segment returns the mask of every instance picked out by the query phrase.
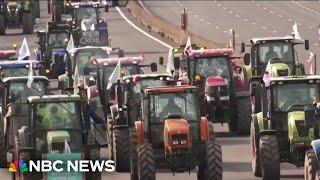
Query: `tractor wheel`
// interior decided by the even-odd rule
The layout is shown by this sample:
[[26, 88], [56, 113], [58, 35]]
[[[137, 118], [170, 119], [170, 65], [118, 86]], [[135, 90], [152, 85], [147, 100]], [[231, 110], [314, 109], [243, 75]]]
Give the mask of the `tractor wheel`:
[[209, 140], [211, 141], [215, 141], [215, 136], [214, 132], [213, 123], [208, 123], [209, 136]]
[[141, 180], [155, 180], [156, 170], [154, 153], [153, 152], [152, 145], [148, 143], [143, 145], [142, 144], [139, 148], [138, 146], [138, 155], [137, 159], [138, 167], [138, 179]]
[[260, 145], [260, 151], [261, 169], [263, 180], [279, 180], [280, 178], [280, 162], [278, 145], [278, 141], [276, 136], [274, 135], [264, 135], [260, 137], [260, 142], [259, 147]]
[[130, 170], [130, 165], [128, 162], [128, 161], [130, 157], [130, 142], [128, 128], [124, 128], [122, 129], [114, 129], [113, 132], [113, 156], [115, 164], [116, 170], [118, 172], [129, 172]]
[[222, 155], [221, 146], [214, 141], [207, 141], [205, 147], [206, 154], [205, 155], [205, 161], [206, 163], [199, 166], [199, 171], [198, 169], [197, 176], [198, 180], [213, 180], [211, 179], [217, 180], [221, 180], [222, 178], [223, 171], [222, 164]]
[[113, 121], [110, 114], [108, 114], [107, 117], [107, 131], [109, 132], [107, 132], [109, 140], [109, 156], [111, 157], [108, 157], [112, 160], [114, 160], [113, 153], [113, 136], [112, 138], [113, 130]]
[[[101, 172], [95, 171], [97, 172], [90, 172], [86, 173], [86, 179], [95, 180], [101, 180]], [[90, 149], [89, 151], [90, 155], [90, 159], [93, 160], [100, 160], [100, 150], [99, 148], [97, 149]]]
[[7, 168], [7, 153], [5, 143], [5, 136], [3, 130], [3, 124], [1, 128], [0, 126], [0, 167], [3, 168]]
[[[20, 160], [27, 163], [30, 159], [30, 157], [29, 153], [23, 152], [20, 153], [20, 149], [21, 145], [20, 137], [18, 136], [16, 136], [14, 141], [14, 153], [15, 153], [13, 158], [16, 160]], [[17, 172], [16, 174], [15, 172], [15, 179], [27, 180], [31, 180], [36, 178], [35, 177], [31, 175], [33, 174], [31, 173], [26, 172], [28, 173]]]
[[319, 180], [319, 176], [318, 172], [319, 168], [319, 165], [316, 158], [314, 153], [313, 150], [309, 150], [307, 151], [306, 151], [305, 155], [304, 174], [305, 180]]
[[33, 32], [33, 15], [30, 13], [24, 13], [23, 16], [23, 34], [32, 34]]
[[138, 180], [138, 167], [137, 160], [138, 156], [137, 149], [137, 137], [135, 128], [131, 128], [129, 129], [130, 147], [130, 176], [131, 180]]
[[250, 133], [250, 129], [251, 111], [250, 98], [248, 97], [242, 97], [237, 99], [237, 121], [236, 119], [237, 125], [237, 133], [240, 134], [247, 135]]
[[6, 30], [5, 22], [5, 18], [3, 14], [0, 14], [0, 35], [5, 35], [5, 28]]
[[259, 143], [259, 141], [258, 127], [256, 127], [252, 119], [251, 124], [250, 142], [251, 146], [251, 161], [252, 169], [254, 176], [259, 177], [263, 176], [262, 175], [261, 173], [260, 160]]
[[36, 18], [40, 18], [40, 2], [38, 1], [34, 1], [34, 8], [33, 6], [34, 16]]

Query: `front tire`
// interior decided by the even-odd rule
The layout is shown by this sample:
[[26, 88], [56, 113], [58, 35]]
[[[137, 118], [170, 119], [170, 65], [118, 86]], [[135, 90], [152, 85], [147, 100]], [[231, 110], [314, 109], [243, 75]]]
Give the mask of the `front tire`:
[[260, 145], [259, 143], [260, 149], [261, 169], [263, 180], [279, 180], [280, 178], [280, 162], [278, 145], [278, 141], [276, 136], [274, 135], [264, 135], [260, 137]]
[[307, 152], [306, 150], [305, 156], [304, 173], [304, 179], [307, 180], [319, 180], [319, 176], [318, 171], [319, 169], [319, 165], [316, 158], [314, 153], [313, 150], [308, 150]]
[[128, 161], [130, 157], [130, 142], [128, 128], [125, 128], [121, 129], [114, 129], [113, 132], [113, 156], [115, 164], [116, 170], [118, 172], [130, 172], [130, 165], [128, 162]]
[[260, 159], [259, 142], [259, 136], [258, 127], [254, 125], [256, 124], [254, 122], [252, 119], [251, 124], [250, 142], [251, 152], [251, 159], [252, 171], [255, 177], [260, 177], [262, 176], [261, 172]]
[[250, 133], [250, 129], [251, 111], [250, 98], [248, 97], [239, 97], [237, 100], [237, 133], [243, 135], [247, 135]]
[[0, 35], [5, 35], [5, 29], [6, 27], [5, 22], [5, 18], [3, 14], [0, 14]]
[[147, 144], [141, 145], [138, 149], [138, 172], [138, 179], [141, 180], [154, 180], [156, 179], [155, 174], [156, 176], [156, 170], [155, 161], [152, 145], [148, 143]]

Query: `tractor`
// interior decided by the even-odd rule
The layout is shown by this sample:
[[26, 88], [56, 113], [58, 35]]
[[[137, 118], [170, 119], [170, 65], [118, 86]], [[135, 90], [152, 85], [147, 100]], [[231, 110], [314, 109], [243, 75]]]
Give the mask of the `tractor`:
[[20, 27], [21, 24], [23, 29], [23, 34], [32, 34], [33, 32], [33, 28], [35, 20], [34, 16], [33, 3], [37, 4], [35, 0], [0, 0], [0, 35], [5, 35], [7, 26], [8, 27]]
[[[268, 77], [260, 78], [260, 85], [259, 90], [261, 94], [261, 111], [252, 114], [250, 139], [251, 143], [252, 170], [254, 175], [260, 177], [262, 176], [264, 180], [273, 180], [280, 179], [280, 163], [289, 163], [293, 164], [297, 167], [303, 167], [305, 156], [309, 156], [309, 150], [311, 147], [311, 141], [319, 138], [319, 124], [317, 112], [313, 104], [320, 99], [319, 90], [320, 76], [314, 75], [304, 76], [296, 76]], [[257, 89], [253, 89], [252, 93], [255, 94]], [[287, 65], [288, 70], [291, 68]]]
[[[81, 160], [100, 160], [100, 146], [96, 141], [94, 133], [95, 130], [93, 124], [91, 124], [92, 128], [87, 131], [83, 131], [83, 123], [81, 104], [82, 102], [80, 96], [76, 95], [46, 95], [44, 96], [32, 96], [28, 98], [27, 105], [27, 119], [25, 118], [26, 124], [20, 128], [14, 139], [14, 159], [26, 162], [30, 160], [51, 160], [49, 161], [62, 160], [65, 164], [68, 159], [74, 161]], [[101, 172], [95, 171], [97, 172], [90, 171], [85, 173], [72, 171], [68, 172], [66, 168], [61, 172], [45, 172], [37, 173], [33, 172], [25, 173], [19, 172], [15, 173], [15, 179], [28, 179], [32, 180], [37, 179], [74, 179], [101, 180]]]
[[230, 132], [236, 132], [239, 134], [249, 134], [250, 130], [250, 103], [249, 92], [244, 89], [244, 83], [241, 74], [241, 67], [237, 65], [234, 61], [238, 57], [234, 55], [234, 50], [230, 48], [211, 49], [199, 48], [192, 51], [186, 55], [176, 56], [173, 59], [174, 63], [179, 63], [173, 67], [175, 67], [175, 72], [182, 71], [182, 74], [178, 75], [180, 81], [184, 84], [193, 85], [199, 87], [200, 94], [199, 101], [204, 108], [200, 109], [202, 116], [208, 116], [208, 120], [214, 123], [228, 123]]
[[32, 64], [33, 72], [36, 75], [38, 75], [38, 71], [40, 64], [40, 62], [36, 60], [28, 60], [18, 61], [7, 60], [3, 61], [0, 61], [0, 80], [4, 79], [6, 77], [15, 77], [28, 76], [29, 71], [30, 67], [30, 63]]
[[9, 60], [14, 59], [12, 58], [16, 55], [16, 51], [14, 50], [0, 50], [0, 61], [5, 60]]
[[1, 97], [2, 103], [1, 110], [0, 143], [1, 144], [0, 149], [1, 154], [0, 161], [0, 167], [7, 167], [7, 152], [13, 153], [14, 141], [14, 136], [17, 132], [17, 131], [21, 126], [25, 125], [26, 121], [25, 117], [27, 113], [27, 98], [31, 95], [37, 95], [41, 96], [49, 93], [48, 88], [49, 82], [47, 78], [42, 76], [35, 76], [32, 85], [31, 83], [31, 88], [27, 87], [28, 76], [21, 77], [6, 77], [0, 82], [1, 86]]
[[61, 22], [57, 23], [53, 22], [48, 22], [47, 29], [46, 31], [38, 31], [37, 34], [39, 41], [37, 42], [39, 45], [39, 49], [35, 50], [36, 59], [43, 62], [41, 67], [40, 74], [52, 79], [56, 78], [60, 75], [65, 73], [66, 65], [66, 57], [67, 53], [66, 50], [67, 44], [69, 40], [70, 34], [70, 30], [69, 25], [65, 22]]
[[136, 74], [138, 75], [126, 76], [122, 77], [122, 83], [118, 82], [111, 88], [110, 93], [113, 104], [110, 107], [111, 114], [107, 115], [108, 133], [110, 141], [109, 151], [110, 150], [111, 159], [115, 160], [116, 172], [130, 172], [130, 164], [126, 163], [129, 158], [130, 154], [127, 147], [129, 143], [128, 134], [128, 128], [134, 126], [134, 121], [141, 117], [140, 112], [140, 107], [142, 99], [143, 90], [148, 87], [167, 85], [170, 80], [171, 80], [171, 76], [167, 74]]
[[75, 41], [75, 46], [79, 47], [88, 46], [109, 46], [109, 37], [107, 23], [100, 15], [100, 9], [99, 11], [100, 6], [99, 2], [78, 2], [74, 3], [70, 3], [70, 8], [71, 8], [70, 12], [73, 20], [68, 22], [72, 28], [72, 34]]
[[164, 86], [152, 87], [144, 89], [143, 99], [141, 103], [141, 117], [134, 122], [134, 126], [129, 128], [128, 132], [130, 140], [130, 175], [132, 180], [140, 180], [147, 179], [152, 180], [156, 179], [156, 169], [168, 169], [174, 173], [190, 172], [197, 167], [197, 176], [198, 180], [211, 180], [213, 179], [222, 180], [222, 154], [220, 145], [216, 142], [213, 129], [213, 124], [208, 121], [206, 117], [201, 117], [198, 87], [187, 85], [176, 86], [172, 85], [170, 86]]
[[[306, 73], [305, 72], [303, 64], [299, 63], [297, 53], [294, 46], [304, 43], [302, 41], [294, 38], [294, 36], [287, 36], [283, 37], [277, 37], [255, 38], [251, 39], [251, 46], [250, 53], [245, 53], [244, 56], [244, 61], [245, 67], [243, 70], [244, 79], [246, 83], [246, 89], [249, 89], [250, 92], [256, 88], [254, 97], [251, 92], [252, 113], [260, 112], [261, 105], [259, 99], [261, 98], [259, 87], [260, 89], [260, 84], [255, 79], [263, 76], [269, 61], [277, 64], [282, 63], [282, 66], [285, 64], [289, 66], [289, 70], [288, 73], [286, 67], [279, 67], [277, 68], [281, 68], [277, 70], [271, 75], [274, 76], [302, 75]], [[305, 40], [304, 44], [305, 46], [305, 50], [309, 50], [309, 41]], [[244, 53], [246, 45], [245, 43], [241, 43], [241, 52]]]

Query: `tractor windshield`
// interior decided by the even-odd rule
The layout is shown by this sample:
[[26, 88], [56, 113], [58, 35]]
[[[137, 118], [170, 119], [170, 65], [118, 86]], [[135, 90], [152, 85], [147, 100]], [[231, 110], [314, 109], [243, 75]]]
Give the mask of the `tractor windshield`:
[[45, 93], [45, 83], [42, 81], [36, 81], [36, 80], [31, 84], [31, 88], [30, 89], [27, 85], [27, 81], [19, 82], [10, 82], [9, 89], [8, 87], [8, 92], [9, 96], [8, 97], [10, 102], [26, 102], [28, 97], [31, 96], [43, 96]]
[[92, 7], [79, 7], [81, 8], [76, 8], [75, 11], [75, 19], [77, 26], [81, 26], [80, 25], [82, 21], [82, 20], [87, 19], [91, 19], [89, 20], [95, 24], [95, 25], [99, 23], [97, 22], [98, 16], [96, 8]]
[[318, 85], [314, 84], [309, 84], [304, 82], [304, 83], [287, 84], [279, 85], [273, 87], [274, 110], [277, 111], [289, 111], [290, 108], [295, 105], [311, 105], [314, 99], [319, 100], [319, 96]]
[[269, 61], [270, 60], [274, 58], [279, 58], [284, 61], [287, 62], [294, 62], [294, 55], [293, 44], [290, 42], [268, 42], [260, 45], [259, 46], [258, 51], [259, 57], [259, 61], [264, 64], [267, 64]]
[[[28, 76], [29, 72], [29, 68], [16, 68], [12, 69], [2, 69], [0, 70], [1, 74], [3, 74], [4, 77], [19, 77]], [[38, 74], [38, 69], [34, 69], [33, 72], [33, 73], [36, 77]]]
[[80, 120], [80, 108], [76, 102], [72, 102], [48, 102], [38, 103], [34, 105], [33, 112], [33, 116], [32, 123], [35, 130], [36, 142], [36, 148], [38, 152], [45, 153], [60, 152], [64, 150], [66, 145], [70, 148], [71, 152], [80, 152], [82, 148], [82, 144], [81, 131], [82, 123]]
[[65, 48], [67, 44], [65, 41], [65, 40], [69, 38], [69, 34], [66, 32], [58, 32], [54, 33], [50, 33], [48, 38], [48, 42], [49, 48]]
[[[100, 48], [95, 49], [89, 48], [91, 49], [83, 49], [78, 51], [75, 55], [74, 60], [72, 63], [72, 67], [74, 70], [76, 65], [78, 68], [79, 74], [83, 76], [83, 75], [87, 74], [86, 75], [93, 73], [96, 74], [96, 65], [95, 65], [89, 61], [92, 56], [96, 57], [98, 59], [103, 58], [107, 58], [108, 56], [108, 55], [105, 50], [104, 50]], [[89, 72], [86, 72], [87, 71]]]
[[225, 79], [230, 80], [230, 74], [229, 61], [228, 57], [224, 56], [221, 57], [199, 58], [197, 58], [193, 60], [192, 59], [190, 63], [191, 67], [191, 77], [193, 81], [195, 76], [196, 75], [200, 75], [201, 79], [206, 80], [204, 79], [210, 76], [220, 76], [224, 78]]
[[198, 121], [200, 116], [197, 101], [198, 103], [196, 94], [192, 93], [165, 93], [161, 94], [156, 94], [151, 96], [150, 104], [151, 108], [150, 111], [151, 115], [150, 116], [152, 120], [152, 123], [163, 123], [166, 118], [175, 117], [180, 117], [185, 119], [189, 121]]
[[[139, 68], [138, 64], [130, 64], [124, 65], [126, 64], [121, 64], [121, 72], [122, 76], [128, 76], [135, 75], [139, 73]], [[109, 81], [109, 78], [112, 73], [114, 70], [116, 66], [116, 63], [115, 65], [111, 65], [103, 66], [102, 74], [103, 76], [104, 81], [107, 82]], [[107, 83], [106, 84], [107, 86]]]

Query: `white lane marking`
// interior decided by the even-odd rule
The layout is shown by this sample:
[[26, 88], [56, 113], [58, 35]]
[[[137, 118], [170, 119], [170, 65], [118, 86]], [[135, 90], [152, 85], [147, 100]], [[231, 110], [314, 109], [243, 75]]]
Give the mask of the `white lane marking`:
[[197, 18], [198, 16], [199, 15], [195, 14], [194, 17]]
[[252, 25], [256, 25], [256, 23], [254, 22], [252, 22]]
[[214, 28], [219, 29], [221, 28], [217, 26]]
[[288, 21], [291, 22], [293, 20], [289, 18]]
[[264, 26], [260, 27], [263, 29], [266, 29], [266, 27]]
[[226, 7], [223, 7], [224, 10], [226, 10]]
[[260, 6], [260, 4], [257, 4], [257, 6]]
[[231, 14], [234, 12], [230, 11], [228, 12]]
[[314, 28], [310, 26], [309, 29], [312, 30]]
[[221, 5], [219, 2], [218, 6], [220, 7]]
[[230, 31], [226, 30], [225, 29], [224, 33], [228, 33]]
[[315, 42], [314, 46], [318, 46], [317, 42], [316, 44]]
[[120, 15], [127, 23], [140, 32], [144, 35], [155, 41], [164, 46], [170, 49], [173, 48], [173, 47], [166, 43], [151, 35], [143, 30], [137, 26], [130, 20], [127, 18], [119, 7], [116, 7], [116, 9]]
[[283, 16], [279, 14], [280, 15], [278, 15], [281, 19]]
[[212, 23], [210, 22], [205, 22], [209, 25]]
[[270, 11], [271, 14], [274, 14], [274, 11]]
[[200, 19], [201, 22], [205, 21], [203, 20], [205, 19]]
[[249, 21], [247, 20], [249, 19], [244, 19], [245, 22]]
[[238, 18], [241, 16], [237, 14], [235, 16]]
[[264, 7], [262, 8], [265, 10], [268, 8]]
[[275, 31], [274, 29], [273, 33], [277, 33], [276, 29]]

